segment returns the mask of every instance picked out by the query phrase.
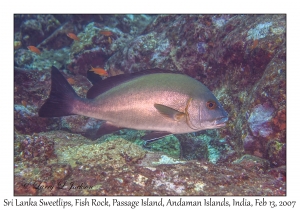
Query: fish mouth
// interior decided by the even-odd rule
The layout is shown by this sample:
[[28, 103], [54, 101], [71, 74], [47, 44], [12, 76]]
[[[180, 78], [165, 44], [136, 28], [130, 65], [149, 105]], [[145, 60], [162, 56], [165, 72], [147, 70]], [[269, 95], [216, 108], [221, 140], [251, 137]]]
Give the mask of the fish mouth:
[[224, 117], [222, 117], [215, 120], [215, 126], [217, 127], [221, 127], [225, 126], [227, 121], [228, 121], [228, 116]]

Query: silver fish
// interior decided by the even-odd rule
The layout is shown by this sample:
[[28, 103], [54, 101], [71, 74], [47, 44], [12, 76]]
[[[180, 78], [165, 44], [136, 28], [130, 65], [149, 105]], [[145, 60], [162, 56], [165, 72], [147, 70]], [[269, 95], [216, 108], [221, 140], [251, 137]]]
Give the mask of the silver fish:
[[145, 140], [149, 139], [158, 138], [170, 134], [178, 134], [196, 132], [201, 130], [219, 128], [225, 125], [228, 119], [228, 115], [216, 98], [209, 89], [200, 82], [186, 75], [158, 69], [148, 70], [132, 74], [126, 74], [108, 78], [93, 86], [87, 93], [87, 98], [80, 98], [59, 71], [52, 66], [51, 77], [52, 82], [50, 96], [42, 106], [39, 111], [39, 117], [57, 117], [77, 114], [107, 121], [99, 130], [96, 137], [124, 128], [155, 131], [153, 135], [148, 136]]

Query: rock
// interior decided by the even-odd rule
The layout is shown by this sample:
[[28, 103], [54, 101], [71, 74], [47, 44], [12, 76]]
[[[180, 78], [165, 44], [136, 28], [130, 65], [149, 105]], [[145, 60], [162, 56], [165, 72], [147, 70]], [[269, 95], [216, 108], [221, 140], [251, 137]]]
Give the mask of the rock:
[[260, 104], [255, 107], [254, 108], [248, 120], [248, 123], [252, 132], [253, 135], [256, 136], [267, 137], [271, 134], [273, 133], [272, 127], [271, 126], [269, 122], [272, 118], [272, 115], [274, 111], [274, 108], [270, 105], [268, 103], [264, 103], [263, 105]]
[[113, 139], [115, 140], [108, 141], [102, 144], [94, 143], [96, 144], [82, 145], [74, 145], [71, 147], [60, 146], [57, 150], [58, 159], [60, 163], [70, 163], [73, 168], [78, 165], [89, 165], [93, 166], [100, 165], [105, 166], [103, 165], [108, 165], [111, 167], [120, 167], [125, 164], [132, 162], [136, 162], [141, 159], [145, 156], [145, 151], [138, 146], [122, 139]]
[[267, 155], [268, 159], [271, 163], [273, 167], [284, 166], [286, 163], [286, 144], [281, 142], [277, 140], [270, 140], [267, 146]]
[[24, 136], [20, 141], [20, 148], [22, 156], [22, 158], [26, 160], [39, 162], [43, 162], [47, 161], [52, 158], [55, 158], [56, 156], [54, 149], [55, 144], [53, 140], [46, 137], [42, 135], [35, 135], [31, 136]]
[[[286, 135], [286, 15], [168, 15], [15, 15], [15, 40], [23, 43], [14, 53], [15, 76], [14, 83], [14, 117], [15, 139], [14, 145], [15, 173], [15, 194], [20, 195], [209, 195], [285, 195]], [[52, 65], [57, 66], [80, 96], [84, 98], [91, 84], [86, 78], [90, 66], [105, 68], [111, 76], [156, 68], [168, 69], [186, 74], [202, 82], [213, 92], [229, 115], [227, 126], [219, 129], [172, 136], [153, 143], [148, 151], [144, 150], [140, 138], [146, 131], [132, 131], [125, 129], [92, 142], [78, 133], [93, 131], [99, 126], [100, 121], [80, 116], [72, 116], [60, 118], [41, 118], [36, 114], [50, 92], [50, 69]], [[57, 189], [50, 191], [22, 187], [22, 182], [34, 180], [47, 184], [54, 183], [61, 179], [65, 180], [68, 188], [73, 180], [78, 187], [81, 183], [92, 185], [92, 189], [77, 190]], [[182, 160], [173, 160], [173, 164], [152, 165], [163, 157], [177, 158], [181, 156]], [[34, 54], [26, 49], [28, 45], [41, 45], [41, 55]], [[70, 30], [81, 38], [82, 42], [75, 42], [64, 34]], [[108, 37], [100, 34], [100, 30], [109, 30], [114, 34]], [[43, 142], [47, 147], [33, 144], [35, 137]], [[65, 175], [65, 168], [73, 169]], [[97, 75], [97, 80], [106, 79]]]
[[233, 164], [239, 164], [243, 167], [250, 169], [252, 169], [250, 168], [258, 170], [262, 169], [264, 171], [268, 170], [270, 167], [270, 163], [269, 161], [255, 156], [249, 155], [245, 155], [241, 157], [241, 158], [234, 161], [233, 160]]
[[52, 175], [53, 179], [57, 181], [61, 181], [66, 179], [71, 176], [72, 170], [71, 166], [69, 165], [53, 165], [52, 168]]

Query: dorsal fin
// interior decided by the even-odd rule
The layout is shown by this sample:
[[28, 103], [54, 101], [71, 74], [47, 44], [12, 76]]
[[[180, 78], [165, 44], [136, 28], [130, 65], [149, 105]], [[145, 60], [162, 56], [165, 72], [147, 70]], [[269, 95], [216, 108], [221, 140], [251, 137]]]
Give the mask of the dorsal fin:
[[180, 74], [184, 74], [181, 72], [176, 72], [169, 70], [167, 70], [156, 68], [152, 69], [149, 69], [138, 72], [127, 74], [122, 74], [107, 78], [101, 81], [100, 81], [90, 88], [88, 92], [87, 93], [87, 97], [88, 99], [92, 99], [105, 92], [116, 86], [117, 86], [123, 83], [138, 77], [150, 74], [161, 73], [167, 73]]

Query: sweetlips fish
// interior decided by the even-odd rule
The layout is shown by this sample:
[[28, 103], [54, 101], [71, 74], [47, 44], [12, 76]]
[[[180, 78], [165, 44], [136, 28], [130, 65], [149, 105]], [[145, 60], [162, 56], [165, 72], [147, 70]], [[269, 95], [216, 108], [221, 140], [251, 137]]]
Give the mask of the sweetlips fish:
[[142, 138], [148, 142], [168, 135], [195, 132], [202, 130], [219, 128], [225, 125], [228, 119], [228, 115], [211, 91], [204, 85], [200, 82], [184, 74], [160, 69], [152, 69], [130, 74], [123, 74], [108, 78], [99, 82], [89, 89], [86, 99], [78, 96], [58, 69], [52, 66], [51, 77], [51, 91], [49, 97], [39, 110], [39, 117], [58, 117], [70, 115], [81, 115], [98, 119], [105, 121], [94, 136], [94, 139], [124, 128], [153, 131]]

